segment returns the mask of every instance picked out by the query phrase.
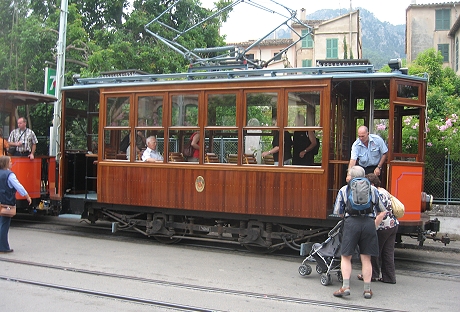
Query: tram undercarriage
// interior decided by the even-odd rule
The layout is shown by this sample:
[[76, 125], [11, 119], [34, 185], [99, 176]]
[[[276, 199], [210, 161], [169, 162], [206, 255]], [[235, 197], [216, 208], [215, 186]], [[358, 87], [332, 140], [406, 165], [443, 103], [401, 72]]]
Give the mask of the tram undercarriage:
[[200, 217], [190, 217], [159, 212], [151, 213], [123, 213], [103, 208], [105, 209], [88, 209], [88, 219], [93, 223], [100, 219], [112, 222], [112, 232], [123, 231], [135, 231], [149, 237], [153, 237], [163, 243], [176, 243], [184, 238], [201, 241], [215, 241], [232, 244], [239, 244], [250, 250], [258, 249], [272, 251], [287, 247], [300, 252], [300, 244], [314, 239], [321, 240], [330, 230], [330, 226], [310, 226], [304, 229], [297, 225], [292, 225], [256, 220], [241, 220], [215, 219]]

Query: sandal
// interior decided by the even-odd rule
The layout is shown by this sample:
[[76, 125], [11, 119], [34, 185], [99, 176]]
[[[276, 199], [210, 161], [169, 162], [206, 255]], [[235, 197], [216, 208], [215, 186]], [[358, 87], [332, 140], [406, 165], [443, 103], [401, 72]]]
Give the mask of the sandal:
[[[363, 276], [362, 274], [358, 274], [357, 277], [359, 280], [363, 281]], [[371, 282], [374, 282], [378, 280], [381, 281], [379, 280], [383, 281], [383, 280], [375, 278], [371, 278]]]

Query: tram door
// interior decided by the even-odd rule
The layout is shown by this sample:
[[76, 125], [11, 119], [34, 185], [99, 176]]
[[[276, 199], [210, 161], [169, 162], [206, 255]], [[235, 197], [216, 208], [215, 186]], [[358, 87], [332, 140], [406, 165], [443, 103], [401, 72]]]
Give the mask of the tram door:
[[391, 124], [389, 129], [389, 133], [391, 140], [389, 140], [388, 171], [388, 181], [387, 190], [401, 201], [405, 206], [405, 215], [401, 220], [407, 221], [416, 220], [420, 220], [421, 215], [422, 195], [424, 183], [425, 126], [425, 85], [401, 80], [395, 80], [392, 85], [392, 99], [390, 115]]
[[341, 186], [345, 184], [346, 172], [349, 162], [352, 144], [356, 140], [358, 127], [364, 125], [368, 127], [370, 133], [377, 134], [382, 137], [389, 149], [385, 166], [381, 176], [382, 186], [400, 199], [406, 205], [406, 213], [403, 220], [419, 220], [424, 177], [425, 121], [425, 101], [426, 86], [425, 82], [419, 82], [402, 79], [386, 79], [377, 80], [333, 81], [331, 95], [331, 131], [329, 159], [329, 192], [333, 201]]

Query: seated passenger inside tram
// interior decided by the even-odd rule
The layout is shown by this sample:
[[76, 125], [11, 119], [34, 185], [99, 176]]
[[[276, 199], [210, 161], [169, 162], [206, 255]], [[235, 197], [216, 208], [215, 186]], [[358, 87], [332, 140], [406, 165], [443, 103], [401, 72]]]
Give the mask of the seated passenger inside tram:
[[150, 136], [146, 139], [147, 145], [147, 147], [142, 156], [142, 161], [146, 162], [150, 162], [163, 163], [163, 157], [157, 150], [157, 140], [156, 136]]

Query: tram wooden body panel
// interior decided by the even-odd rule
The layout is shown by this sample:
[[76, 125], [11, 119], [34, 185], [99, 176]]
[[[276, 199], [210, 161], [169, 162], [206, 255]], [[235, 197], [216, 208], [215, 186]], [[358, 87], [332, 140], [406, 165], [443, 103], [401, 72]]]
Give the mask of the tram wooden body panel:
[[[268, 167], [260, 168], [251, 168], [244, 166], [239, 167], [230, 165], [222, 167], [201, 166], [157, 164], [148, 166], [131, 166], [115, 165], [103, 162], [98, 164], [98, 201], [104, 203], [152, 207], [152, 213], [155, 207], [168, 208], [179, 208], [184, 210], [267, 216], [320, 219], [326, 219], [327, 193], [327, 175], [320, 169], [307, 173], [303, 170], [289, 170], [278, 172], [271, 172]], [[203, 177], [204, 185], [202, 192], [197, 190], [197, 177]]]

